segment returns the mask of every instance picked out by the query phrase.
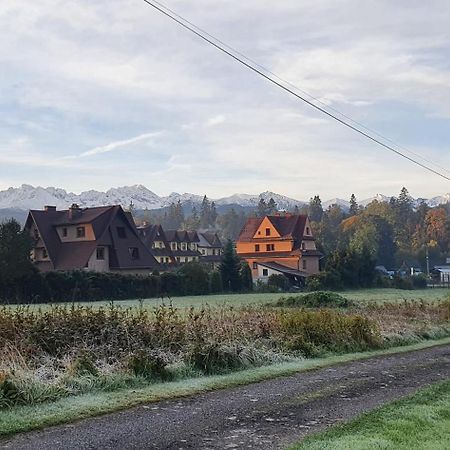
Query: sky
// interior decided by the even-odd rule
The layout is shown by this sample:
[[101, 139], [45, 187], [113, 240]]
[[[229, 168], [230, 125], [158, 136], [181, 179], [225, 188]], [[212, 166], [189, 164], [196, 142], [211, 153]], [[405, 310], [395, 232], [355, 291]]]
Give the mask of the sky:
[[[303, 200], [319, 193], [322, 198], [348, 198], [353, 191], [361, 199], [380, 193], [393, 196], [405, 185], [414, 197], [430, 197], [450, 192], [450, 182], [431, 174], [345, 128], [247, 70], [164, 17], [140, 0], [1, 0], [0, 11], [0, 189], [26, 184], [61, 187], [72, 192], [140, 184], [163, 196], [175, 191], [205, 194], [216, 198], [238, 193], [256, 194], [268, 190]], [[446, 0], [363, 0], [289, 0], [266, 2], [259, 0], [166, 0], [164, 4], [314, 97], [426, 159], [450, 171], [450, 3]]]

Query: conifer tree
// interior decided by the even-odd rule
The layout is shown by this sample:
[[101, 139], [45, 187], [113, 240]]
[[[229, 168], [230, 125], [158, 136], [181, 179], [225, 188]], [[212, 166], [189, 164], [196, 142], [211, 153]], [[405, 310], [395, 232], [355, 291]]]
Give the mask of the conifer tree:
[[349, 212], [351, 216], [357, 215], [358, 213], [358, 203], [357, 203], [355, 194], [351, 194], [350, 203], [350, 207]]
[[239, 291], [241, 288], [241, 279], [240, 272], [241, 266], [239, 258], [236, 253], [233, 244], [231, 240], [228, 240], [224, 247], [224, 251], [220, 268], [223, 286], [225, 291]]

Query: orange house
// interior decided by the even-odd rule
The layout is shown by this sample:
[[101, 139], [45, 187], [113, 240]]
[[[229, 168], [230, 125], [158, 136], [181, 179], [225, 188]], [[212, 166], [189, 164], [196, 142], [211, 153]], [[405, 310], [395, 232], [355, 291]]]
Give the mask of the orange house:
[[313, 236], [308, 216], [302, 215], [285, 214], [285, 215], [266, 216], [262, 218], [249, 218], [241, 232], [236, 244], [237, 254], [248, 263], [252, 271], [253, 281], [261, 280], [266, 281], [271, 274], [283, 274], [295, 284], [302, 284], [305, 278], [319, 272], [319, 261], [322, 255], [317, 249], [314, 236]]

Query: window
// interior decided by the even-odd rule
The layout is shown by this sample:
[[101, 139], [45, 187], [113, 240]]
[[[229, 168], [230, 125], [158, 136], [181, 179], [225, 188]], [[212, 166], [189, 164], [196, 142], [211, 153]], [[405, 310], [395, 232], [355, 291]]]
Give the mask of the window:
[[260, 250], [260, 246], [261, 245], [257, 244], [255, 246], [255, 252], [259, 252]]
[[186, 249], [187, 251], [187, 243], [183, 243], [185, 242], [181, 243], [181, 250], [185, 251]]
[[256, 234], [261, 235], [261, 231], [257, 231], [259, 232]]
[[130, 247], [129, 250], [129, 254], [130, 252], [131, 259], [135, 260], [139, 259], [139, 249], [135, 247]]
[[96, 250], [96, 259], [99, 260], [104, 260], [105, 258], [105, 251], [104, 247], [98, 247]]
[[117, 233], [119, 238], [126, 238], [126, 232], [125, 227], [117, 227]]
[[257, 269], [258, 267], [258, 263], [257, 262], [253, 262], [253, 269]]
[[34, 239], [37, 240], [39, 239], [39, 233], [37, 229], [35, 227], [34, 232]]
[[62, 235], [63, 237], [67, 237], [68, 233], [68, 231], [66, 227], [62, 228]]
[[176, 260], [179, 264], [180, 260], [180, 257], [176, 257]]
[[77, 227], [76, 230], [76, 236], [77, 238], [81, 238], [85, 237], [85, 227]]
[[306, 229], [306, 234], [309, 235], [310, 235], [310, 229], [308, 226]]
[[266, 228], [265, 230], [265, 234], [266, 236], [270, 236], [271, 235], [271, 231], [270, 228]]
[[42, 257], [43, 259], [47, 259], [48, 258], [48, 254], [46, 249], [44, 247], [42, 250]]
[[204, 249], [201, 250], [202, 254], [202, 255], [206, 255], [206, 250]]
[[275, 249], [275, 248], [274, 244], [266, 244], [266, 251], [274, 251]]
[[302, 266], [305, 271], [307, 268], [307, 262], [304, 258], [302, 261]]
[[305, 244], [303, 241], [301, 245], [302, 250], [305, 250]]
[[171, 245], [171, 249], [173, 250], [177, 250], [177, 244], [176, 242], [172, 242]]
[[268, 276], [268, 269], [263, 269], [262, 273], [264, 277]]
[[169, 264], [169, 257], [167, 257], [165, 259], [167, 264], [168, 262]]

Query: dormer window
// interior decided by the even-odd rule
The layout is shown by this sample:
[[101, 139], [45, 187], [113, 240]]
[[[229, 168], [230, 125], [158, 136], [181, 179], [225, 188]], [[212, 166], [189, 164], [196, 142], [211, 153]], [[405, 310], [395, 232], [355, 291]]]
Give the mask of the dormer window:
[[266, 236], [270, 236], [271, 234], [271, 230], [270, 228], [266, 228], [265, 230], [265, 234]]
[[84, 238], [85, 236], [85, 227], [83, 226], [76, 228], [76, 237], [79, 238]]

